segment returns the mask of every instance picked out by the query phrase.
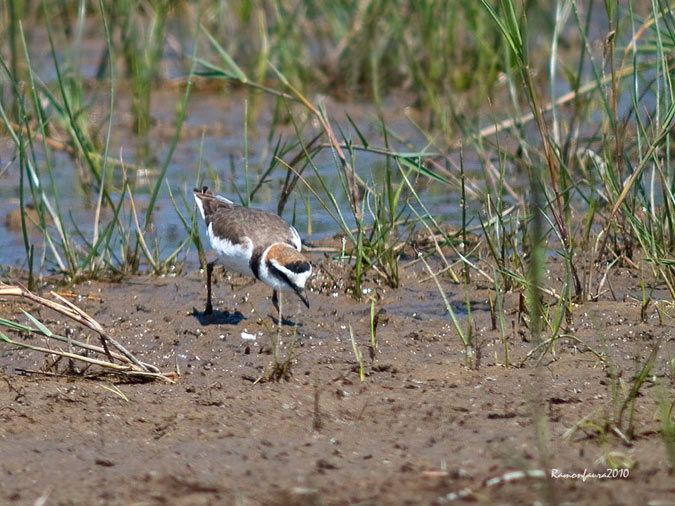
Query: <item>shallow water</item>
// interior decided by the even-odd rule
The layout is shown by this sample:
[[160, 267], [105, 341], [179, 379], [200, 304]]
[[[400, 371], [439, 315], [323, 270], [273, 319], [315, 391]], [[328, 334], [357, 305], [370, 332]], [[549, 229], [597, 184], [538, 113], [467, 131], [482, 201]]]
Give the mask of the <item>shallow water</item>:
[[[190, 98], [186, 120], [165, 178], [183, 215], [193, 210], [185, 208], [184, 201], [192, 208], [191, 189], [198, 184], [206, 184], [217, 192], [237, 201], [247, 193], [244, 145], [244, 109], [248, 93], [194, 91]], [[73, 232], [77, 229], [90, 241], [93, 234], [95, 209], [98, 193], [96, 185], [88, 184], [92, 177], [82, 161], [76, 161], [64, 151], [52, 150], [50, 155], [54, 169], [54, 187], [44, 168], [44, 156], [38, 143], [36, 149], [41, 181], [52, 204], [56, 207], [56, 194], [68, 229]], [[158, 174], [168, 154], [175, 128], [175, 111], [182, 98], [182, 91], [173, 89], [158, 89], [152, 96], [152, 126], [149, 136], [150, 158], [147, 171], [127, 171], [141, 222]], [[19, 220], [12, 225], [11, 214], [17, 212], [21, 184], [18, 159], [12, 142], [5, 137], [0, 143], [0, 160], [7, 168], [0, 178], [0, 233], [5, 237], [0, 264], [27, 267], [25, 246]], [[291, 126], [276, 126], [269, 142], [274, 103], [267, 97], [259, 97], [260, 105], [248, 127], [248, 155], [249, 189], [254, 187], [271, 162], [277, 140], [292, 143], [296, 136]], [[302, 182], [298, 182], [284, 210], [284, 218], [293, 223], [305, 241], [311, 241], [339, 232], [339, 227]], [[355, 144], [362, 144], [346, 118], [347, 113], [354, 120], [373, 147], [383, 146], [373, 106], [357, 103], [338, 103], [324, 99], [336, 132], [340, 127]], [[148, 239], [166, 256], [184, 240], [186, 233], [164, 184], [153, 214], [153, 225]], [[144, 165], [136, 158], [137, 140], [131, 128], [130, 102], [128, 96], [121, 91], [116, 98], [113, 132], [109, 152], [111, 158], [133, 165]], [[427, 208], [440, 220], [460, 224], [459, 192], [441, 183], [420, 180], [417, 189]], [[393, 150], [410, 151], [410, 146], [425, 146], [426, 142], [405, 117], [405, 96], [392, 101], [385, 112], [386, 125], [407, 141], [408, 146], [394, 145]], [[350, 226], [354, 225], [331, 151], [326, 149], [314, 158], [318, 170], [338, 199], [342, 211]], [[254, 196], [252, 205], [274, 212], [287, 171], [278, 165], [269, 175]], [[354, 164], [360, 177], [368, 183], [382, 184], [385, 171], [385, 156], [361, 151], [355, 154]], [[108, 165], [112, 172], [113, 200], [117, 200], [123, 177], [121, 167]], [[28, 235], [38, 260], [42, 252], [43, 240], [38, 232]], [[311, 168], [307, 166], [302, 175], [325, 197]], [[91, 109], [91, 117], [104, 117], [105, 100]], [[302, 133], [305, 142], [319, 131], [313, 124]], [[127, 208], [123, 213], [126, 226], [133, 232]], [[102, 224], [106, 225], [112, 216], [108, 208], [103, 214]], [[288, 162], [297, 154], [299, 147], [282, 157]], [[26, 203], [32, 202], [27, 184], [23, 192]], [[478, 202], [470, 200], [469, 210], [479, 212]], [[55, 266], [48, 252], [45, 267]], [[196, 265], [196, 255], [190, 254], [187, 262]], [[400, 176], [394, 166], [394, 176], [401, 183]]]

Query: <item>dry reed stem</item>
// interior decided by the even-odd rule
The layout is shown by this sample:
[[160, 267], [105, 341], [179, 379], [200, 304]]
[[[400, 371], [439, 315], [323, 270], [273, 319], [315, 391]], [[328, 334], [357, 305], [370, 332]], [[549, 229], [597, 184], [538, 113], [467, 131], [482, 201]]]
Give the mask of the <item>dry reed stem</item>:
[[[73, 156], [80, 154], [73, 146], [72, 144], [51, 137], [45, 136], [39, 133], [32, 131], [26, 126], [21, 126], [13, 122], [9, 122], [10, 127], [16, 132], [21, 132], [26, 135], [30, 135], [35, 139], [39, 141], [43, 141], [52, 148], [60, 151], [64, 151]], [[99, 159], [101, 162], [105, 161], [115, 166], [122, 166], [123, 162], [110, 157], [106, 158], [101, 154], [90, 150], [89, 155]], [[125, 169], [135, 171], [148, 170], [148, 168], [134, 164], [124, 164]]]
[[[495, 124], [482, 128], [475, 134], [470, 137], [474, 140], [479, 140], [513, 128], [517, 126], [521, 126], [535, 119], [534, 112], [529, 112], [519, 117], [507, 119]], [[598, 82], [592, 81], [580, 87], [565, 94], [553, 101], [551, 101], [541, 107], [541, 113], [549, 113], [554, 107], [564, 105], [577, 99], [578, 97], [597, 90], [601, 84], [605, 84], [611, 80], [611, 77], [605, 77]], [[616, 73], [617, 77], [622, 78], [630, 75], [636, 69], [633, 65], [626, 67], [622, 65], [621, 69]], [[451, 145], [450, 149], [453, 150], [459, 149], [466, 141], [460, 140]]]
[[[174, 383], [177, 378], [177, 373], [161, 373], [157, 367], [140, 361], [105, 331], [102, 325], [80, 308], [53, 291], [49, 293], [62, 303], [56, 302], [39, 296], [19, 286], [0, 283], [0, 297], [20, 297], [47, 307], [68, 318], [73, 320], [95, 332], [100, 336], [103, 346], [99, 348], [92, 345], [81, 346], [88, 350], [104, 354], [109, 358], [110, 362], [52, 349], [32, 345], [7, 339], [9, 343], [44, 353], [58, 355], [68, 358], [76, 359], [130, 375], [159, 379]], [[110, 352], [106, 343], [109, 343], [121, 353]], [[113, 358], [126, 363], [121, 365], [113, 363]], [[80, 346], [76, 341], [69, 340], [70, 343]], [[56, 336], [55, 340], [63, 340]]]
[[316, 107], [275, 68], [273, 68], [284, 85], [288, 87], [297, 98], [317, 119], [328, 137], [330, 145], [340, 160], [342, 166], [342, 170], [347, 182], [350, 200], [355, 210], [355, 214], [358, 219], [361, 219], [359, 203], [360, 201], [356, 172], [349, 162], [342, 149], [341, 145], [334, 132], [327, 117]]

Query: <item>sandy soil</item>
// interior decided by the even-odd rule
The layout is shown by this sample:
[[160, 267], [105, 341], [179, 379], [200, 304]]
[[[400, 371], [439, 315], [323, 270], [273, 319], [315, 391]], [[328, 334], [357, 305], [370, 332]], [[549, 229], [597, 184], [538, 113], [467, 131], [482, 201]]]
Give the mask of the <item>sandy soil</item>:
[[[181, 369], [179, 384], [128, 382], [109, 377], [87, 378], [67, 374], [66, 363], [48, 369], [63, 375], [21, 374], [19, 370], [47, 370], [46, 356], [0, 344], [0, 504], [34, 505], [42, 497], [51, 505], [188, 505], [239, 504], [254, 505], [439, 504], [464, 503], [453, 495], [468, 488], [470, 498], [489, 504], [520, 504], [553, 501], [576, 504], [673, 504], [675, 485], [656, 415], [659, 402], [673, 397], [672, 360], [675, 340], [671, 319], [660, 320], [653, 305], [642, 323], [639, 303], [624, 295], [578, 306], [566, 331], [586, 344], [561, 338], [536, 369], [532, 360], [523, 361], [533, 345], [523, 340], [529, 333], [517, 315], [518, 295], [509, 295], [506, 311], [511, 367], [505, 367], [500, 332], [492, 328], [486, 287], [478, 285], [470, 292], [480, 362], [476, 370], [466, 369], [463, 349], [432, 280], [422, 282], [425, 273], [417, 265], [402, 271], [402, 287], [395, 290], [369, 284], [378, 298], [377, 353], [370, 357], [370, 305], [345, 295], [346, 280], [341, 265], [314, 257], [316, 272], [309, 311], [296, 299], [284, 299], [290, 319], [299, 324], [288, 381], [254, 383], [272, 364], [270, 337], [274, 327], [270, 290], [262, 284], [218, 273], [215, 316], [203, 317], [203, 274], [197, 271], [166, 278], [137, 277], [118, 282], [87, 282], [69, 289], [80, 296], [74, 300], [140, 358], [168, 371]], [[660, 341], [661, 347], [649, 378], [640, 391], [634, 415], [635, 433], [630, 443], [605, 428], [624, 396], [616, 381], [630, 385], [639, 367]], [[17, 300], [0, 300], [0, 316], [26, 322], [19, 308], [29, 309], [53, 330], [83, 339], [95, 337], [58, 315]], [[609, 278], [615, 294], [636, 293], [637, 273], [617, 268]], [[560, 473], [605, 473], [612, 460], [623, 478], [551, 478], [553, 468]], [[442, 281], [456, 311], [465, 311], [463, 287]], [[349, 324], [363, 353], [366, 377], [361, 383], [349, 333]], [[284, 326], [282, 359], [288, 350], [294, 327]], [[508, 472], [543, 471], [530, 477]], [[604, 355], [601, 362], [587, 347]], [[127, 399], [111, 390], [113, 383]]]

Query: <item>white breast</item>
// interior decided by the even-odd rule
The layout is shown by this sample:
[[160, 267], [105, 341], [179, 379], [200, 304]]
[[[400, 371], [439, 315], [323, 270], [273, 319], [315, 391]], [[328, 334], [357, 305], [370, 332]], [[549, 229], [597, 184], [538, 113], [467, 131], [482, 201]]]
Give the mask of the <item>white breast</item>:
[[234, 244], [229, 240], [215, 236], [213, 232], [212, 222], [207, 229], [210, 242], [212, 246], [220, 256], [218, 262], [225, 267], [226, 271], [231, 271], [250, 276], [255, 277], [250, 267], [250, 259], [252, 255], [253, 246], [251, 241], [247, 237], [242, 244]]

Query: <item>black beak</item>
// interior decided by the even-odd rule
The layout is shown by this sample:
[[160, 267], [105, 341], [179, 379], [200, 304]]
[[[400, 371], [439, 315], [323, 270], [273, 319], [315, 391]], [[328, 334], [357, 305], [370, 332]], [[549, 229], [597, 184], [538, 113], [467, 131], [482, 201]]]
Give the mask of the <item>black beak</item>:
[[295, 292], [302, 301], [306, 306], [308, 308], [310, 308], [310, 305], [304, 289], [296, 287], [294, 287]]

